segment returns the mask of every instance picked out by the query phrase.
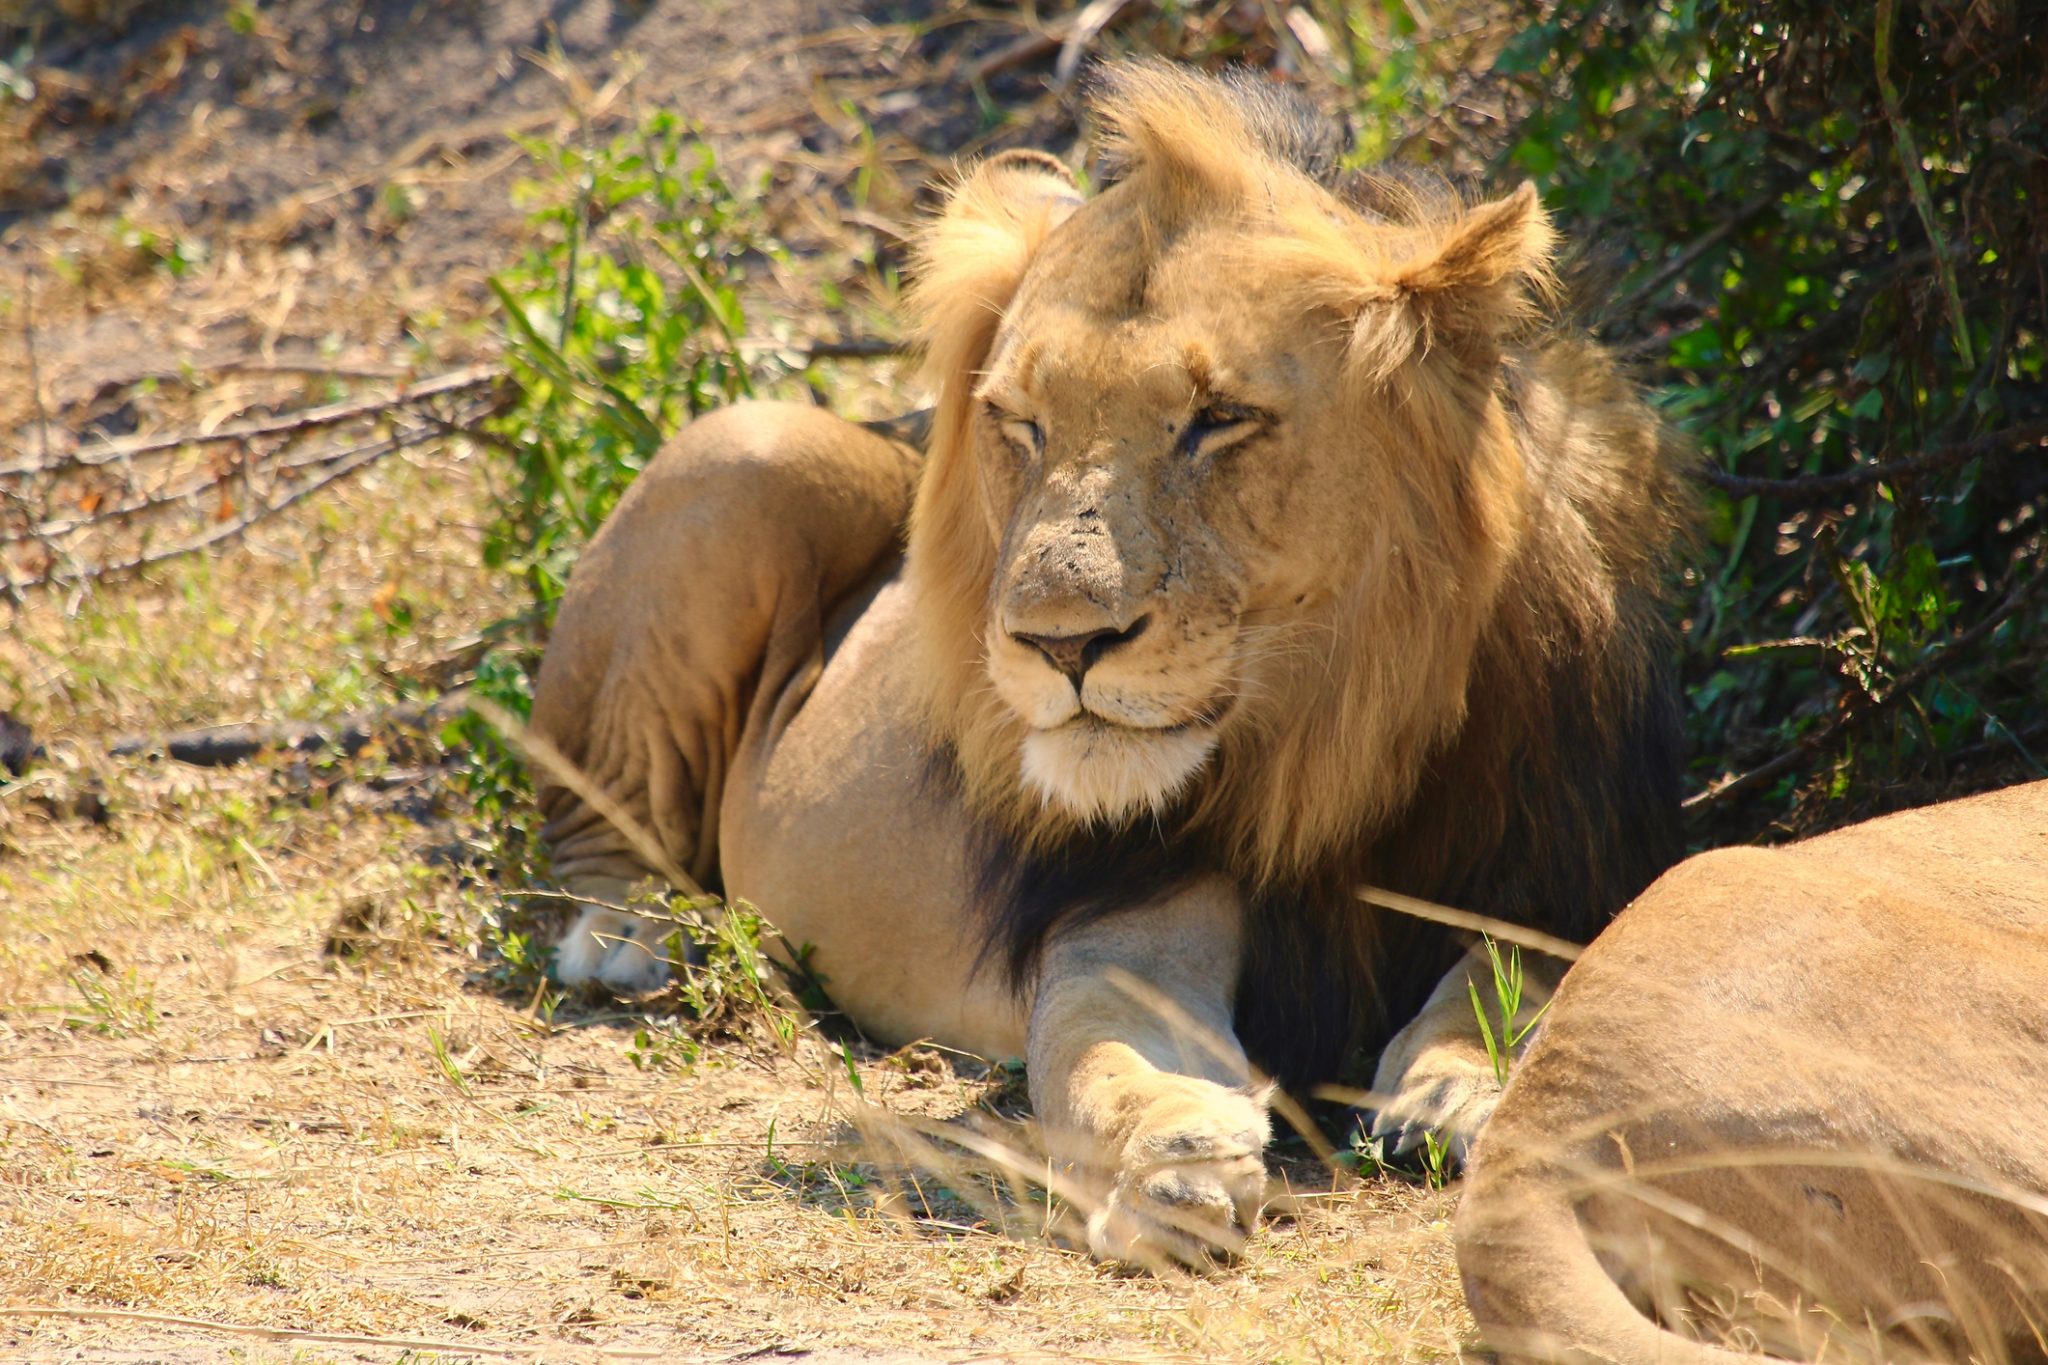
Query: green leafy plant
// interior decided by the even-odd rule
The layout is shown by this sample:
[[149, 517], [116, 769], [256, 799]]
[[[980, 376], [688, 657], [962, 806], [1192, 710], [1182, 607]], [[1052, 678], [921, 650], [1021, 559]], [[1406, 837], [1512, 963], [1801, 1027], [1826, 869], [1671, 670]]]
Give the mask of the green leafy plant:
[[427, 1031], [430, 1049], [438, 1070], [458, 1092], [467, 1097], [471, 1096], [472, 1090], [469, 1078], [458, 1060], [453, 1055], [443, 1035], [430, 1026]]
[[154, 1032], [160, 1017], [154, 1002], [154, 988], [131, 969], [117, 977], [98, 970], [81, 969], [71, 973], [70, 981], [80, 999], [84, 1014], [64, 1011], [63, 1021], [66, 1027], [85, 1030], [110, 1037], [123, 1037]]
[[1353, 1128], [1347, 1148], [1334, 1154], [1334, 1161], [1345, 1168], [1409, 1184], [1419, 1183], [1431, 1190], [1445, 1189], [1455, 1172], [1450, 1143], [1434, 1130], [1424, 1130], [1421, 1147], [1393, 1158], [1389, 1156], [1390, 1138], [1373, 1135], [1363, 1122]]
[[751, 205], [727, 182], [710, 147], [674, 114], [661, 110], [608, 142], [591, 145], [528, 139], [520, 143], [541, 176], [522, 183], [521, 195], [534, 205], [527, 221], [543, 243], [489, 281], [500, 307], [516, 397], [490, 425], [506, 481], [483, 547], [487, 564], [520, 575], [543, 609], [557, 602], [576, 553], [664, 440], [684, 419], [754, 392], [754, 375], [739, 350], [746, 320], [739, 293], [747, 258], [773, 249], [758, 227]]
[[744, 901], [695, 907], [706, 918], [687, 924], [670, 937], [671, 953], [678, 974], [676, 989], [693, 1019], [716, 1024], [745, 1014], [759, 1017], [783, 1045], [793, 1041], [800, 1023], [773, 978], [762, 944], [763, 932], [770, 932], [758, 912]]
[[1483, 938], [1489, 960], [1497, 1022], [1490, 1021], [1477, 984], [1467, 978], [1469, 998], [1496, 1081], [1506, 1085], [1515, 1051], [1537, 1026], [1550, 1007], [1548, 1000], [1525, 1020], [1521, 1019], [1524, 990], [1524, 974], [1519, 945], [1512, 945], [1504, 959], [1497, 944], [1489, 935]]
[[[765, 1028], [779, 1046], [792, 1046], [802, 1025], [802, 1015], [779, 983], [762, 945], [763, 934], [772, 933], [755, 909], [744, 902], [668, 903], [657, 895], [628, 903], [637, 913], [671, 917], [677, 926], [662, 942], [674, 977], [672, 991], [683, 1009], [680, 1019], [650, 1020], [636, 1030], [627, 1057], [644, 1070], [663, 1066], [687, 1071], [702, 1058], [701, 1035], [740, 1032], [752, 1024]], [[859, 1083], [850, 1058], [842, 1057], [858, 1091]]]
[[[481, 430], [493, 480], [496, 511], [482, 539], [485, 564], [518, 580], [531, 605], [516, 618], [492, 628], [497, 642], [479, 662], [471, 691], [521, 722], [528, 717], [542, 644], [575, 557], [664, 439], [692, 416], [754, 392], [757, 375], [740, 350], [746, 319], [740, 296], [748, 262], [779, 250], [761, 230], [753, 200], [728, 181], [708, 144], [674, 114], [658, 110], [610, 140], [522, 141], [535, 173], [519, 184], [535, 246], [489, 281], [500, 308], [509, 389], [503, 407]], [[444, 744], [465, 754], [460, 781], [486, 831], [474, 856], [500, 884], [515, 886], [546, 879], [533, 831], [530, 777], [515, 747], [478, 714], [467, 713], [444, 728]], [[507, 983], [531, 987], [538, 973], [526, 914], [504, 907], [485, 917]]]
[[1443, 1190], [1448, 1184], [1453, 1170], [1449, 1157], [1449, 1144], [1432, 1129], [1424, 1132], [1421, 1156], [1425, 1185], [1432, 1190]]
[[701, 1045], [685, 1030], [657, 1022], [650, 1022], [636, 1028], [627, 1050], [627, 1058], [636, 1068], [649, 1071], [667, 1069], [687, 1072], [695, 1067], [702, 1055]]

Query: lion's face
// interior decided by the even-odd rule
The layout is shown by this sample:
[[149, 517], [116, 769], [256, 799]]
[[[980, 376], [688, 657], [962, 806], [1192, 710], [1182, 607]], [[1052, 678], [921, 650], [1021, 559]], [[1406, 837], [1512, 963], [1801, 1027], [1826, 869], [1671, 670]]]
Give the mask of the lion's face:
[[1228, 728], [1259, 719], [1263, 675], [1315, 648], [1314, 630], [1335, 594], [1371, 574], [1379, 547], [1374, 441], [1340, 438], [1342, 335], [1324, 321], [1249, 306], [1244, 282], [1214, 267], [1228, 252], [1217, 231], [1194, 231], [1152, 258], [1122, 205], [1102, 200], [1078, 212], [1043, 249], [1006, 316], [973, 399], [972, 448], [989, 535], [997, 548], [981, 625], [988, 682], [1022, 727], [1018, 763], [1027, 788], [1083, 818], [1112, 818], [1167, 802], [1208, 761]]
[[961, 182], [922, 240], [915, 303], [940, 401], [910, 529], [909, 562], [935, 738], [955, 753], [975, 805], [1033, 837], [1159, 811], [1182, 794], [1261, 869], [1300, 868], [1405, 800], [1435, 747], [1463, 721], [1468, 670], [1522, 524], [1527, 483], [1501, 398], [1501, 331], [1525, 307], [1525, 284], [1544, 273], [1550, 230], [1532, 194], [1403, 218], [1362, 207], [1274, 154], [1286, 137], [1212, 83], [1154, 67], [1127, 74], [1099, 111], [1119, 133], [1130, 173], [1086, 203], [1050, 157], [1012, 154], [990, 160]]

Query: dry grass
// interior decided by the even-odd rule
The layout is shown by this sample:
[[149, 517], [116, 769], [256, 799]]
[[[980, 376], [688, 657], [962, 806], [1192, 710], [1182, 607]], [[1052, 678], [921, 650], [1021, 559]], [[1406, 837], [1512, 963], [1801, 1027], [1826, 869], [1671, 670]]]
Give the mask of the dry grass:
[[[713, 1043], [693, 1071], [637, 1068], [629, 1056], [636, 1019], [614, 1011], [541, 1018], [476, 982], [477, 895], [420, 861], [429, 832], [346, 782], [316, 811], [280, 802], [277, 774], [251, 768], [217, 776], [105, 770], [129, 792], [152, 791], [106, 831], [26, 814], [8, 818], [0, 878], [9, 929], [0, 956], [0, 1147], [5, 1153], [0, 1303], [63, 1308], [126, 1308], [224, 1323], [556, 1353], [584, 1345], [715, 1353], [782, 1343], [1090, 1358], [1331, 1359], [1452, 1353], [1464, 1328], [1441, 1224], [1446, 1198], [1379, 1183], [1302, 1200], [1299, 1216], [1267, 1226], [1243, 1266], [1211, 1281], [1120, 1278], [1040, 1235], [1041, 1205], [1000, 1202], [968, 1160], [934, 1155], [910, 1172], [848, 1120], [865, 1107], [934, 1125], [1005, 1108], [1004, 1082], [925, 1050], [862, 1060], [863, 1100], [851, 1095], [841, 1062], [810, 1035], [788, 1056], [766, 1042]], [[138, 1322], [5, 1318], [0, 1339], [31, 1355], [136, 1338]], [[329, 945], [336, 924], [355, 926], [341, 955]]]

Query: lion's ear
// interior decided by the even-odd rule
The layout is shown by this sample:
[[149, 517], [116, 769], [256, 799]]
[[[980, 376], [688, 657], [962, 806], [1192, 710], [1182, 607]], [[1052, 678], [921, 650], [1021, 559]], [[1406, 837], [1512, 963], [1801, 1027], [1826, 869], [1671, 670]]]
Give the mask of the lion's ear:
[[1352, 341], [1355, 359], [1365, 370], [1385, 378], [1406, 361], [1446, 351], [1465, 360], [1483, 360], [1495, 353], [1503, 335], [1554, 294], [1555, 233], [1532, 185], [1526, 182], [1509, 195], [1468, 209], [1446, 223], [1426, 228], [1417, 248], [1388, 262], [1356, 316]]
[[974, 374], [983, 364], [1003, 314], [1040, 244], [1082, 201], [1071, 174], [1051, 155], [1032, 151], [1008, 151], [985, 160], [967, 172], [948, 194], [944, 207], [916, 237], [908, 306], [925, 354], [925, 376], [939, 400], [941, 430], [949, 406], [963, 404]]

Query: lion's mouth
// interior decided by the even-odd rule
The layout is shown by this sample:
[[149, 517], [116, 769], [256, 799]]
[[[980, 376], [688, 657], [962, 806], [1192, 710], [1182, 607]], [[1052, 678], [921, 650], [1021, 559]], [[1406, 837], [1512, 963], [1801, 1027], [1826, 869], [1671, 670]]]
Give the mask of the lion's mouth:
[[1177, 722], [1150, 726], [1116, 722], [1086, 709], [1057, 727], [1031, 730], [1025, 737], [1020, 759], [1023, 784], [1048, 803], [1062, 807], [1088, 822], [1114, 822], [1144, 811], [1162, 812], [1206, 765], [1217, 744], [1216, 724], [1230, 708], [1226, 703], [1209, 705]]
[[1218, 697], [1182, 719], [1158, 724], [1147, 724], [1116, 719], [1083, 706], [1077, 714], [1059, 725], [1041, 728], [1041, 732], [1052, 733], [1072, 729], [1115, 731], [1160, 738], [1215, 730], [1234, 707], [1235, 699], [1231, 697]]

